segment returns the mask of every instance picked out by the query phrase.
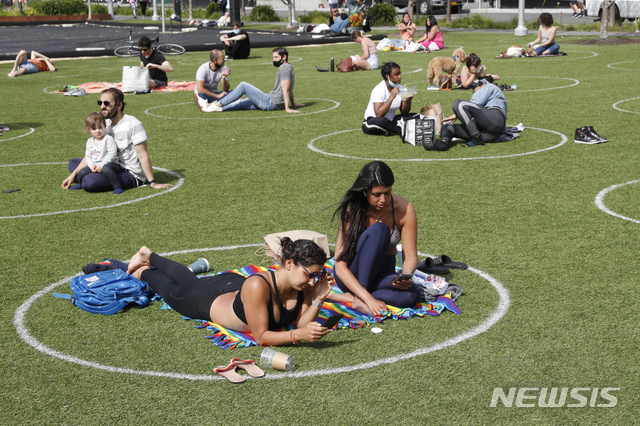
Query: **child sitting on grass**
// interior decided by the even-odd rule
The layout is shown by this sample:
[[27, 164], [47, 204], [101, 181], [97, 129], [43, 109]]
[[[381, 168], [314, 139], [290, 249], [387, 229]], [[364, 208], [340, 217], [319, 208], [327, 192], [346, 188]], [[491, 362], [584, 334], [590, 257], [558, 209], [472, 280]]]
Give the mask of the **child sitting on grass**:
[[118, 177], [118, 173], [122, 171], [121, 167], [116, 163], [117, 159], [117, 146], [113, 137], [105, 134], [106, 124], [105, 118], [99, 113], [90, 113], [85, 120], [85, 131], [93, 136], [87, 139], [86, 146], [85, 155], [87, 166], [79, 171], [77, 178], [78, 183], [70, 188], [73, 190], [82, 189], [82, 181], [84, 177], [91, 173], [102, 173], [110, 182], [114, 190], [113, 194], [120, 194], [124, 192]]

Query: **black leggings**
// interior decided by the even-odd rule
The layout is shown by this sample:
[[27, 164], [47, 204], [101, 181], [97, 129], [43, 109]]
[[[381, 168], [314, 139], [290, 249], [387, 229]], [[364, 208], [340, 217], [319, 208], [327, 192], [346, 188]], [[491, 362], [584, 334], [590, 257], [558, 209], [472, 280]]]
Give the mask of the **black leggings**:
[[410, 113], [403, 115], [396, 115], [392, 121], [384, 117], [370, 117], [363, 121], [362, 129], [365, 134], [372, 135], [377, 135], [388, 136], [400, 134], [400, 129], [398, 126], [397, 121], [401, 118], [410, 118], [418, 115]]
[[[122, 167], [117, 164], [113, 163], [106, 163], [102, 168], [101, 174], [107, 178], [113, 189], [123, 187], [119, 179], [118, 174], [123, 171]], [[93, 173], [89, 167], [85, 167], [78, 172], [77, 179], [78, 183], [82, 184], [83, 179], [88, 175]]]
[[452, 106], [453, 111], [462, 124], [443, 126], [441, 133], [441, 138], [450, 141], [453, 136], [465, 140], [471, 140], [479, 134], [483, 143], [495, 142], [501, 136], [504, 131], [506, 123], [506, 118], [504, 114], [500, 109], [484, 107], [468, 101], [456, 100]]
[[225, 293], [239, 290], [246, 278], [238, 274], [232, 273], [226, 273], [202, 278], [198, 278], [194, 273], [185, 266], [177, 262], [152, 253], [150, 257], [150, 264], [158, 269], [146, 269], [141, 275], [141, 280], [149, 284], [152, 289], [161, 296], [168, 305], [182, 315], [194, 319], [200, 319], [210, 321], [210, 311], [213, 301], [220, 295]]

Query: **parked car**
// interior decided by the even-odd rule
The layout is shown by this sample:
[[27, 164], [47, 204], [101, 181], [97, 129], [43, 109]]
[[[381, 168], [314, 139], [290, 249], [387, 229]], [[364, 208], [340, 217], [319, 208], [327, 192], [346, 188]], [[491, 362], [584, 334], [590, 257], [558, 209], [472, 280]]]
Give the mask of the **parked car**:
[[[434, 11], [438, 11], [446, 10], [447, 6], [447, 0], [415, 0], [414, 9], [415, 14], [424, 15], [431, 15]], [[467, 4], [467, 0], [451, 0], [451, 9], [452, 13], [458, 13]], [[390, 4], [398, 8], [403, 9], [408, 7], [408, 0], [390, 0]], [[370, 7], [370, 3], [379, 3], [384, 1], [382, 0], [371, 0], [367, 1], [365, 0], [365, 4]]]
[[[632, 19], [640, 18], [640, 0], [615, 0], [615, 17], [616, 21], [624, 19]], [[586, 6], [587, 12], [587, 16], [591, 16], [601, 18], [602, 14], [602, 6], [603, 0], [587, 0]]]

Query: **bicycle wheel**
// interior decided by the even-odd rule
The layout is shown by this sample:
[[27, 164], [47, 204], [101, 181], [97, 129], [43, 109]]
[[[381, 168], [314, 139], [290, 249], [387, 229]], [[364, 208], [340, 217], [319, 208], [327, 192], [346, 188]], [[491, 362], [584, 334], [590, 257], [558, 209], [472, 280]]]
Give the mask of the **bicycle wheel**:
[[157, 46], [157, 50], [164, 54], [169, 55], [180, 55], [184, 53], [185, 52], [185, 48], [179, 45], [175, 44], [162, 44]]
[[115, 49], [114, 52], [115, 55], [121, 57], [131, 57], [138, 56], [140, 51], [137, 47], [133, 46], [122, 46]]

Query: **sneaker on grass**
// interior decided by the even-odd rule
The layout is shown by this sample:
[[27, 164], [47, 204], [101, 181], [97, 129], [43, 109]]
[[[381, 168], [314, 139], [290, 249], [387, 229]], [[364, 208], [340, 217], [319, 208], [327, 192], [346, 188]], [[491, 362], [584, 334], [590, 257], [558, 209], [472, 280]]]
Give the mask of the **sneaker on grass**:
[[600, 143], [606, 142], [609, 140], [606, 138], [601, 136], [594, 130], [593, 126], [586, 126], [583, 128], [586, 128], [588, 133], [594, 138], [598, 140], [599, 140]]
[[574, 142], [578, 143], [587, 144], [597, 144], [602, 142], [592, 136], [586, 127], [576, 129], [575, 133]]

